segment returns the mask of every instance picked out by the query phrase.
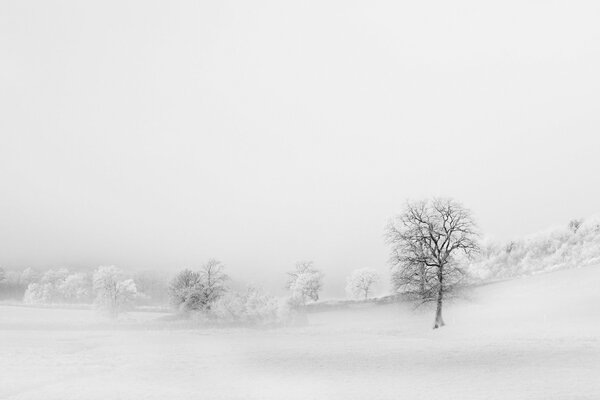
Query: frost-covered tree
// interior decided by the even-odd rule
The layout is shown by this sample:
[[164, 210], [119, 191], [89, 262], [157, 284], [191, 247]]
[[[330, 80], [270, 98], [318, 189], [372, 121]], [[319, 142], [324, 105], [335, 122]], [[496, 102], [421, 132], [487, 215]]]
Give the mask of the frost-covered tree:
[[96, 303], [98, 307], [108, 312], [111, 317], [116, 318], [119, 313], [131, 307], [137, 294], [137, 289], [133, 279], [126, 279], [122, 271], [114, 266], [99, 266], [93, 274], [93, 287], [96, 294]]
[[34, 304], [45, 303], [49, 302], [50, 296], [47, 290], [48, 289], [47, 285], [42, 285], [44, 284], [34, 282], [29, 284], [26, 289], [23, 298], [23, 302], [27, 304]]
[[510, 251], [506, 250], [503, 244], [496, 242], [489, 252], [483, 247], [482, 251], [470, 262], [469, 268], [470, 276], [482, 281], [489, 280], [503, 279], [565, 269], [596, 265], [600, 259], [600, 215], [586, 218], [576, 232], [565, 227], [558, 227], [527, 235], [527, 238], [518, 238], [511, 242]]
[[6, 280], [6, 273], [3, 268], [0, 267], [0, 283]]
[[23, 298], [24, 302], [31, 304], [36, 304], [43, 303], [47, 304], [54, 303], [79, 303], [91, 300], [91, 283], [87, 275], [82, 273], [70, 274], [66, 268], [50, 269], [43, 275], [39, 282], [34, 277], [38, 275], [35, 271], [31, 272], [25, 270], [20, 277], [21, 283], [30, 282], [27, 286]]
[[303, 261], [297, 263], [293, 272], [288, 273], [289, 277], [287, 287], [291, 291], [293, 302], [303, 306], [309, 299], [315, 301], [319, 300], [319, 293], [323, 285], [323, 273], [313, 267], [312, 261]]
[[367, 299], [379, 281], [379, 276], [374, 269], [366, 268], [362, 268], [353, 271], [347, 279], [346, 292], [352, 297], [358, 299]]
[[74, 274], [71, 274], [66, 277], [59, 289], [65, 302], [74, 303], [78, 303], [86, 301], [90, 299], [91, 291], [91, 285], [89, 280], [89, 276], [83, 273], [78, 273]]
[[194, 271], [187, 269], [179, 272], [169, 285], [169, 296], [172, 304], [179, 309], [184, 311], [201, 310], [210, 310], [212, 304], [224, 295], [227, 290], [226, 283], [229, 278], [224, 272], [224, 267], [222, 263], [216, 260], [212, 259], [201, 267], [199, 271]]
[[54, 268], [49, 270], [43, 275], [41, 279], [41, 283], [46, 284], [50, 284], [54, 287], [58, 287], [65, 280], [69, 273], [68, 269], [64, 267]]
[[423, 289], [433, 294], [428, 300], [434, 300], [437, 304], [434, 329], [443, 326], [442, 309], [444, 294], [451, 290], [464, 276], [464, 270], [459, 265], [459, 256], [464, 255], [469, 256], [478, 251], [476, 227], [469, 210], [452, 199], [436, 199], [411, 203], [407, 203], [404, 212], [391, 220], [386, 229], [386, 238], [392, 249], [391, 262], [394, 269], [402, 274], [406, 289], [410, 290], [423, 284], [427, 286]]
[[204, 309], [207, 303], [206, 292], [205, 288], [199, 273], [188, 269], [179, 272], [171, 282], [169, 285], [169, 296], [172, 305], [183, 311], [200, 310]]
[[21, 274], [20, 280], [22, 284], [26, 286], [32, 283], [38, 282], [41, 278], [41, 274], [36, 270], [30, 267], [29, 267], [24, 270]]
[[211, 259], [202, 266], [199, 272], [200, 277], [206, 292], [207, 304], [207, 308], [210, 308], [211, 304], [221, 297], [226, 291], [226, 283], [229, 278], [224, 272], [224, 265], [219, 261], [215, 259]]
[[[68, 269], [63, 267], [51, 269], [45, 272], [39, 280], [39, 282], [34, 281], [28, 284], [23, 297], [24, 302], [31, 304], [37, 304], [42, 303], [47, 304], [56, 303], [60, 303], [64, 301], [62, 287], [69, 273]], [[20, 274], [19, 280], [23, 279], [23, 274]]]

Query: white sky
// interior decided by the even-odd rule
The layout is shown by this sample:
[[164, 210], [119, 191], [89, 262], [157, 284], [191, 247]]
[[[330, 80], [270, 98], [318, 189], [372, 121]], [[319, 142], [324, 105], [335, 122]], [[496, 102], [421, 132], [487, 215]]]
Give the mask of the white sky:
[[280, 288], [286, 271], [299, 259], [313, 259], [325, 272], [331, 293], [341, 290], [344, 276], [352, 269], [369, 266], [386, 271], [387, 250], [381, 236], [387, 218], [400, 210], [405, 199], [436, 195], [455, 197], [473, 210], [484, 233], [502, 240], [600, 211], [600, 2], [556, 1], [372, 1], [110, 1], [4, 1], [0, 3], [0, 264], [6, 267], [115, 264], [128, 268], [179, 268], [196, 265], [213, 256], [224, 261], [232, 276]]

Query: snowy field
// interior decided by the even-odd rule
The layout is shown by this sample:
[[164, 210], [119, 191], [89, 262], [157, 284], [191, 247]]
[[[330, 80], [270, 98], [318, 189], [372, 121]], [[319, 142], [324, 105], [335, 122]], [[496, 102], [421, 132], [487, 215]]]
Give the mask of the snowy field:
[[309, 326], [267, 330], [245, 329], [210, 329], [184, 330], [170, 329], [169, 321], [154, 321], [164, 315], [153, 313], [133, 313], [116, 325], [104, 321], [91, 310], [42, 309], [2, 306], [0, 312], [0, 399], [11, 399], [303, 399], [600, 399], [600, 267], [586, 267], [491, 284], [474, 289], [467, 298], [447, 305], [445, 311], [446, 328], [432, 331], [433, 311], [424, 309], [414, 311], [406, 305], [365, 305], [346, 310], [309, 314]]

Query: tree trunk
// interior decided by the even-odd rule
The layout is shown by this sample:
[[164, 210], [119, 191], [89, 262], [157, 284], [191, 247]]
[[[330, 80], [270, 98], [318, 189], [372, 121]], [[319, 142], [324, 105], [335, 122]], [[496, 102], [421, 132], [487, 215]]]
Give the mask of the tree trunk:
[[437, 299], [437, 306], [434, 326], [433, 329], [436, 329], [445, 325], [442, 316], [443, 291], [443, 271], [442, 267], [438, 267], [438, 281], [439, 285]]

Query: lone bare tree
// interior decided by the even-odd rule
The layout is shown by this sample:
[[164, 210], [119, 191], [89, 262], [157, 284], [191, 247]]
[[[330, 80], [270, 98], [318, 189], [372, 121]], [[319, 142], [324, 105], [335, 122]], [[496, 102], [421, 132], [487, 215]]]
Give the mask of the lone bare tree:
[[444, 296], [465, 274], [458, 264], [458, 256], [463, 255], [469, 256], [478, 250], [476, 227], [469, 210], [453, 200], [449, 199], [436, 198], [432, 200], [407, 203], [404, 212], [390, 221], [386, 229], [386, 239], [392, 248], [391, 263], [395, 271], [397, 289], [419, 292], [424, 301], [433, 301], [437, 303], [434, 329], [443, 326], [442, 309]]
[[379, 276], [374, 269], [366, 268], [361, 268], [353, 271], [347, 279], [346, 292], [352, 297], [356, 299], [368, 299], [369, 295], [372, 291], [374, 286], [379, 282]]

